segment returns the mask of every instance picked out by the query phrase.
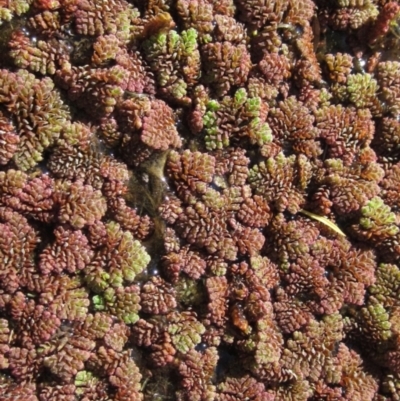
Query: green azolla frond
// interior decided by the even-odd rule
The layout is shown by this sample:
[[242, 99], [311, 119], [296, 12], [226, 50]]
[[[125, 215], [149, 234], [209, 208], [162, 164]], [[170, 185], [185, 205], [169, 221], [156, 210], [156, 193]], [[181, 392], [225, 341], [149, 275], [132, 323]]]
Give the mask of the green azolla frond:
[[261, 105], [261, 98], [258, 97], [248, 98], [245, 104], [245, 108], [246, 114], [250, 116], [251, 117], [259, 117]]
[[159, 56], [159, 55], [167, 53], [167, 33], [163, 32], [160, 32], [156, 34], [151, 36], [150, 38], [143, 42], [143, 48], [146, 54], [150, 59]]
[[174, 97], [178, 99], [180, 99], [187, 95], [187, 86], [186, 82], [182, 79], [178, 79], [175, 83], [171, 85], [171, 91]]
[[109, 287], [110, 283], [110, 274], [103, 270], [95, 270], [92, 272], [86, 273], [84, 279], [87, 285], [90, 289], [91, 290], [96, 293], [101, 293], [107, 289]]
[[168, 83], [170, 79], [170, 76], [168, 71], [163, 71], [161, 70], [157, 76], [157, 82], [161, 87], [165, 87]]
[[207, 150], [224, 149], [222, 148], [228, 147], [230, 143], [229, 139], [230, 138], [225, 135], [221, 135], [220, 132], [217, 127], [211, 127], [211, 128], [207, 130], [207, 133], [205, 137], [205, 142]]
[[355, 106], [359, 108], [364, 108], [372, 106], [372, 102], [374, 96], [375, 98], [378, 87], [377, 81], [373, 78], [371, 74], [352, 74], [348, 76], [347, 81], [347, 88], [349, 95], [350, 101], [355, 104]]
[[197, 31], [193, 28], [191, 28], [186, 31], [183, 31], [181, 34], [182, 42], [184, 50], [185, 55], [189, 55], [194, 52], [197, 48], [197, 40], [198, 36]]
[[115, 290], [112, 288], [108, 288], [103, 294], [104, 301], [107, 303], [111, 303], [115, 302]]
[[128, 312], [128, 311], [119, 317], [127, 324], [134, 324], [139, 320], [139, 316], [137, 313], [133, 312]]
[[[117, 261], [119, 269], [122, 273], [124, 280], [131, 282], [133, 281], [136, 275], [142, 272], [150, 261], [150, 257], [143, 246], [141, 245], [139, 241], [135, 240], [131, 232], [122, 230], [119, 224], [114, 222], [110, 222], [106, 226], [109, 244], [113, 244], [114, 248], [112, 250], [110, 257], [111, 261], [110, 264], [113, 265]], [[114, 274], [113, 277], [110, 277], [113, 286], [117, 287], [121, 279], [121, 278]]]
[[225, 205], [226, 201], [226, 199], [217, 191], [215, 189], [209, 188], [206, 193], [202, 196], [203, 200], [206, 205], [207, 206], [214, 210], [222, 210]]
[[165, 47], [167, 43], [167, 33], [162, 31], [160, 31], [160, 32], [154, 35], [149, 39], [153, 46], [160, 49], [165, 48]]
[[381, 303], [375, 303], [362, 308], [360, 312], [360, 323], [364, 326], [364, 330], [372, 336], [379, 341], [385, 341], [392, 337], [392, 333], [391, 328], [391, 324], [388, 313]]
[[243, 88], [241, 88], [236, 91], [236, 92], [233, 99], [233, 107], [236, 109], [238, 109], [246, 102], [247, 98], [247, 93], [245, 89]]
[[172, 342], [177, 350], [182, 353], [185, 354], [190, 350], [196, 347], [201, 341], [201, 335], [205, 332], [205, 328], [201, 322], [193, 320], [186, 321], [182, 321], [173, 322], [168, 326], [168, 331], [172, 338]]
[[262, 146], [263, 144], [271, 142], [273, 137], [272, 136], [272, 132], [267, 122], [264, 123], [260, 121], [262, 120], [259, 117], [252, 119], [249, 125], [250, 125], [250, 137], [254, 139], [259, 146]]
[[208, 101], [206, 105], [206, 108], [210, 111], [216, 111], [220, 109], [220, 105], [216, 100], [212, 99], [213, 100]]
[[215, 127], [216, 123], [216, 114], [211, 110], [210, 110], [206, 112], [203, 117], [203, 123], [205, 128], [210, 128]]
[[181, 42], [181, 38], [177, 32], [173, 30], [170, 30], [168, 34], [168, 52], [169, 54], [173, 54], [178, 48]]
[[135, 240], [131, 243], [132, 236], [130, 232], [126, 232], [129, 237], [129, 247], [124, 251], [129, 252], [129, 256], [125, 262], [127, 263], [121, 266], [124, 276], [125, 280], [129, 281], [133, 281], [136, 275], [142, 272], [146, 267], [150, 261], [150, 257], [143, 246], [141, 245], [139, 241]]
[[11, 11], [7, 8], [0, 7], [0, 26], [2, 23], [2, 21], [11, 21], [11, 20], [13, 16]]
[[138, 287], [132, 286], [134, 287], [120, 287], [115, 290], [113, 288], [109, 288], [104, 295], [104, 297], [108, 311], [119, 319], [123, 321], [127, 324], [132, 324], [136, 323], [139, 318], [138, 313], [140, 309], [140, 298], [139, 291], [140, 291]]
[[27, 12], [29, 9], [32, 2], [32, 0], [13, 0], [15, 1], [10, 1], [9, 7], [11, 11], [15, 12], [15, 14], [19, 16]]
[[367, 204], [361, 208], [361, 212], [363, 216], [360, 220], [361, 227], [367, 230], [376, 227], [377, 225], [384, 226], [393, 225], [392, 231], [393, 231], [392, 235], [395, 235], [398, 231], [398, 227], [395, 225], [396, 221], [396, 217], [395, 213], [391, 212], [391, 208], [387, 205], [384, 202], [380, 197], [373, 197]]
[[94, 310], [99, 311], [105, 310], [106, 306], [106, 303], [103, 297], [99, 295], [96, 295], [92, 297], [92, 301]]
[[109, 281], [108, 281], [110, 285], [111, 286], [115, 288], [119, 287], [123, 285], [123, 281], [124, 279], [123, 275], [121, 271], [115, 269], [115, 270], [112, 271], [109, 276]]
[[83, 387], [88, 385], [93, 379], [94, 377], [92, 372], [88, 371], [81, 371], [77, 373], [75, 377], [75, 383], [74, 381], [75, 386], [79, 387]]
[[400, 270], [398, 266], [394, 264], [387, 264], [381, 263], [376, 272], [376, 281], [373, 285], [368, 288], [369, 293], [373, 295], [384, 307], [400, 306]]
[[121, 234], [121, 228], [119, 224], [114, 221], [110, 221], [106, 226], [106, 231], [109, 243], [112, 244], [119, 242]]

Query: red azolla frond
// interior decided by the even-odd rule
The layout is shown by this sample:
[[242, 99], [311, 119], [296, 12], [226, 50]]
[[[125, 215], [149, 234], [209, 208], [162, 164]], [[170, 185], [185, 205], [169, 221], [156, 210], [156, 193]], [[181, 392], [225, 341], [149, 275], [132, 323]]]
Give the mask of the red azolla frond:
[[39, 398], [37, 396], [37, 388], [36, 384], [32, 383], [25, 383], [19, 384], [11, 382], [3, 385], [1, 390], [4, 390], [4, 394], [0, 396], [0, 401], [9, 401], [10, 399], [17, 400], [35, 401], [39, 401]]
[[238, 224], [237, 223], [234, 227], [235, 230], [233, 234], [233, 238], [236, 243], [239, 252], [243, 255], [247, 255], [251, 256], [258, 255], [262, 248], [266, 239], [265, 239], [264, 235], [260, 232], [258, 228], [243, 227]]
[[[37, 32], [43, 35], [50, 36], [56, 32], [61, 28], [61, 18], [60, 13], [56, 10], [44, 10], [37, 12], [29, 18], [28, 22], [28, 26], [33, 28]], [[53, 3], [58, 3], [58, 1], [50, 1]]]
[[309, 253], [311, 247], [315, 242], [320, 234], [320, 232], [314, 224], [302, 219], [286, 221], [283, 215], [279, 214], [272, 220], [269, 233], [273, 236], [274, 240], [271, 251], [278, 259], [283, 264], [280, 266], [286, 270], [288, 261], [295, 261]]
[[394, 1], [389, 1], [382, 7], [378, 16], [375, 20], [373, 25], [371, 29], [369, 30], [368, 35], [368, 44], [373, 45], [389, 32], [390, 24], [398, 15], [400, 11], [400, 7], [398, 3]]
[[58, 218], [61, 223], [68, 223], [77, 228], [82, 228], [85, 226], [94, 224], [96, 220], [100, 220], [105, 213], [107, 208], [105, 200], [100, 191], [96, 190], [91, 185], [86, 185], [80, 180], [72, 183], [68, 181], [59, 184], [55, 194], [56, 202], [59, 206], [59, 213]]
[[177, 400], [182, 401], [190, 401], [194, 399], [202, 399], [213, 398], [215, 395], [215, 387], [212, 381], [213, 373], [218, 361], [218, 357], [217, 348], [211, 347], [206, 349], [204, 353], [192, 350], [186, 354], [180, 363], [178, 369], [181, 380], [177, 394]]
[[0, 319], [0, 369], [6, 369], [9, 367], [9, 363], [7, 355], [10, 349], [10, 332], [8, 320], [4, 319]]
[[172, 194], [168, 194], [168, 195], [158, 209], [161, 216], [164, 221], [171, 225], [175, 223], [181, 213], [183, 212], [182, 203], [180, 199]]
[[228, 291], [228, 283], [226, 277], [211, 277], [206, 279], [206, 286], [209, 299], [208, 305], [209, 317], [210, 321], [217, 326], [223, 326], [227, 321], [226, 315], [228, 307], [227, 299]]
[[163, 100], [152, 100], [144, 95], [134, 101], [130, 99], [126, 100], [118, 105], [118, 120], [120, 128], [125, 134], [122, 141], [121, 145], [124, 157], [129, 165], [138, 165], [152, 156], [158, 154], [162, 159], [168, 149], [177, 148], [181, 148], [182, 142], [176, 127], [176, 118], [172, 109]]
[[237, 6], [240, 13], [239, 18], [246, 23], [248, 23], [252, 29], [259, 29], [267, 23], [276, 22], [280, 22], [289, 4], [288, 2], [281, 0], [272, 1], [267, 3], [261, 0], [254, 0], [249, 2], [241, 0], [239, 1]]
[[385, 308], [390, 309], [397, 315], [398, 300], [398, 296], [400, 280], [400, 269], [395, 265], [393, 264], [381, 263], [376, 270], [376, 280], [373, 285], [368, 288], [368, 292], [373, 295], [374, 299], [378, 300]]
[[178, 220], [177, 225], [178, 231], [187, 242], [206, 249], [209, 254], [216, 254], [228, 260], [235, 260], [238, 249], [232, 236], [228, 229], [223, 213], [219, 213], [208, 208], [202, 202], [197, 202], [193, 207], [188, 206]]
[[319, 323], [312, 318], [303, 330], [294, 332], [286, 344], [286, 348], [282, 360], [283, 369], [289, 369], [296, 374], [298, 379], [303, 379], [313, 381], [325, 376], [327, 367], [332, 364], [335, 353], [335, 348], [344, 335], [342, 317], [338, 313], [325, 316]]
[[381, 186], [383, 190], [381, 195], [386, 204], [393, 208], [396, 207], [400, 207], [400, 200], [398, 195], [400, 191], [400, 163], [392, 165], [390, 169], [386, 172], [385, 178], [381, 181]]
[[358, 401], [373, 400], [378, 390], [378, 384], [373, 376], [363, 371], [362, 366], [363, 364], [360, 355], [353, 350], [350, 350], [345, 344], [340, 344], [336, 360], [340, 370], [340, 384], [345, 395], [346, 399]]
[[[370, 199], [379, 194], [381, 190], [378, 184], [382, 179], [384, 175], [383, 169], [373, 160], [367, 159], [366, 163], [359, 163], [348, 167], [344, 165], [343, 161], [339, 159], [330, 159], [325, 161], [325, 169], [320, 170], [321, 175], [318, 180], [321, 185], [314, 198], [317, 206], [321, 205], [324, 208], [333, 208], [336, 213], [340, 215], [344, 215], [352, 213], [361, 209]], [[360, 152], [361, 157], [364, 152]]]
[[51, 311], [55, 313], [59, 319], [75, 321], [84, 321], [87, 313], [90, 302], [87, 288], [83, 287], [83, 280], [78, 276], [59, 275], [57, 276], [50, 275], [44, 276], [42, 275], [40, 279], [33, 280], [32, 291], [39, 293], [39, 303], [48, 307]]
[[131, 232], [134, 237], [141, 240], [147, 238], [154, 228], [154, 224], [150, 217], [146, 215], [141, 216], [136, 209], [131, 207], [127, 205], [125, 199], [118, 197], [113, 198], [110, 195], [108, 203], [108, 211], [115, 221], [120, 224], [122, 228]]
[[109, 380], [112, 385], [117, 388], [115, 399], [119, 401], [132, 401], [136, 400], [140, 401], [144, 398], [141, 392], [141, 386], [140, 382], [142, 378], [139, 368], [130, 356], [129, 351], [124, 351], [118, 358], [113, 369], [109, 369]]
[[111, 34], [98, 37], [96, 41], [93, 45], [92, 63], [99, 66], [105, 65], [110, 62], [116, 59], [119, 53], [122, 53], [121, 43], [115, 34]]
[[244, 376], [239, 378], [235, 377], [227, 377], [223, 382], [218, 384], [217, 389], [217, 397], [218, 401], [240, 401], [244, 399], [251, 401], [275, 401], [275, 395], [266, 392], [265, 386], [262, 382], [258, 382], [255, 378], [247, 374]]
[[259, 63], [259, 67], [260, 71], [266, 80], [268, 84], [276, 86], [281, 84], [281, 82], [289, 78], [291, 75], [290, 67], [291, 67], [290, 63], [286, 56], [275, 53], [267, 53]]
[[273, 305], [276, 320], [283, 333], [291, 333], [300, 329], [310, 322], [313, 317], [312, 313], [302, 301], [293, 297], [288, 296], [283, 289], [277, 289], [277, 301]]
[[73, 231], [67, 228], [60, 226], [54, 231], [55, 238], [55, 242], [44, 249], [40, 256], [40, 263], [39, 267], [44, 274], [48, 274], [51, 272], [60, 273], [64, 270], [73, 273], [77, 270], [81, 270], [90, 262], [94, 255], [92, 250], [91, 250], [86, 237], [81, 231]]
[[338, 105], [326, 107], [316, 112], [316, 117], [317, 127], [320, 133], [320, 136], [324, 139], [328, 146], [328, 153], [329, 157], [344, 157], [345, 162], [349, 164], [353, 161], [360, 148], [364, 148], [370, 144], [374, 135], [375, 129], [370, 111], [364, 109], [358, 110], [351, 108]]
[[71, 101], [76, 102], [76, 105], [89, 113], [94, 117], [103, 117], [112, 113], [118, 101], [121, 100], [129, 78], [129, 72], [120, 66], [116, 65], [108, 69], [104, 68], [76, 67], [66, 63], [56, 73], [56, 81], [62, 88], [68, 91], [68, 95]]
[[130, 38], [130, 28], [134, 18], [139, 13], [131, 5], [124, 0], [114, 0], [110, 3], [105, 1], [81, 0], [77, 0], [77, 8], [74, 15], [75, 19], [75, 27], [76, 31], [79, 35], [100, 36], [107, 34], [115, 34], [123, 41], [128, 41]]
[[181, 148], [182, 143], [177, 131], [174, 118], [173, 110], [164, 102], [160, 100], [156, 100], [151, 103], [151, 109], [144, 115], [141, 135], [141, 139], [144, 144], [154, 149], [164, 151], [170, 148]]
[[0, 286], [5, 292], [11, 294], [17, 291], [23, 280], [25, 273], [33, 266], [34, 254], [34, 250], [38, 242], [37, 234], [24, 217], [8, 208], [3, 208], [0, 208], [0, 263], [2, 267], [0, 273]]
[[107, 229], [104, 223], [98, 220], [94, 223], [94, 224], [88, 227], [88, 233], [87, 237], [92, 246], [97, 247], [99, 247], [106, 244], [107, 240]]
[[217, 96], [221, 96], [226, 94], [232, 86], [241, 85], [245, 82], [250, 71], [251, 65], [250, 55], [245, 45], [236, 45], [226, 41], [226, 42], [209, 43], [204, 45], [201, 50], [202, 58], [205, 68], [205, 74], [203, 79], [208, 83], [214, 85]]
[[270, 206], [280, 212], [287, 210], [291, 213], [297, 213], [305, 202], [304, 195], [312, 174], [312, 167], [310, 163], [304, 155], [286, 157], [281, 153], [274, 158], [269, 158], [266, 162], [262, 162], [254, 166], [250, 171], [248, 180], [256, 195], [261, 195], [266, 199]]
[[57, 332], [61, 325], [61, 320], [57, 316], [53, 310], [48, 309], [42, 305], [36, 305], [36, 306], [32, 313], [27, 307], [24, 314], [29, 313], [29, 317], [25, 316], [21, 319], [26, 323], [25, 328], [24, 326], [25, 331], [29, 333], [33, 343], [38, 345], [50, 340], [55, 336]]
[[342, 84], [346, 83], [348, 75], [351, 73], [353, 66], [352, 58], [350, 54], [344, 53], [338, 53], [334, 55], [329, 53], [325, 55], [325, 62], [328, 68], [330, 80]]
[[153, 366], [157, 367], [161, 367], [172, 364], [174, 362], [177, 351], [172, 343], [172, 339], [170, 334], [164, 331], [161, 335], [157, 343], [153, 343], [151, 348], [151, 352], [150, 359]]
[[255, 195], [251, 197], [246, 197], [241, 205], [237, 215], [238, 220], [245, 225], [250, 227], [263, 228], [268, 225], [271, 218], [271, 212], [267, 202], [263, 197], [258, 195]]
[[33, 382], [34, 377], [37, 377], [39, 371], [42, 367], [43, 357], [38, 355], [35, 348], [30, 349], [18, 347], [12, 347], [8, 354], [9, 363], [9, 367], [11, 374], [16, 380], [20, 382], [29, 381]]
[[172, 178], [179, 196], [182, 200], [191, 203], [190, 200], [194, 195], [187, 194], [187, 190], [195, 194], [202, 194], [206, 192], [207, 187], [212, 181], [215, 171], [215, 159], [213, 156], [199, 152], [191, 152], [190, 150], [186, 150], [181, 154], [173, 151], [169, 154], [166, 168], [167, 176]]
[[398, 148], [400, 145], [400, 121], [396, 118], [384, 117], [378, 122], [376, 133], [372, 142], [372, 145], [377, 152], [383, 162], [388, 161], [393, 162], [391, 161], [397, 162], [400, 160], [398, 154]]
[[[53, 145], [60, 135], [63, 126], [70, 117], [69, 111], [61, 99], [60, 92], [54, 88], [54, 82], [48, 77], [41, 79], [37, 79], [26, 71], [21, 69], [17, 73], [13, 73], [6, 70], [1, 71], [0, 85], [2, 89], [0, 91], [0, 102], [9, 112], [13, 114], [13, 119], [20, 138], [18, 149], [14, 155], [13, 159], [18, 168], [25, 171], [33, 167], [43, 159], [43, 152], [49, 147]], [[37, 110], [34, 114], [29, 111], [33, 109]]]
[[[245, 184], [248, 176], [249, 168], [248, 166], [250, 161], [243, 149], [239, 148], [228, 148], [228, 149], [215, 152], [216, 163], [215, 168], [215, 174], [214, 183], [223, 187], [224, 187], [225, 181], [232, 186], [241, 186]], [[218, 181], [221, 180], [222, 184]]]
[[73, 378], [79, 371], [83, 370], [85, 362], [90, 358], [91, 353], [95, 347], [95, 343], [83, 337], [73, 336], [68, 338], [67, 342], [56, 349], [54, 354], [45, 357], [43, 362], [44, 366], [50, 370], [51, 372], [62, 380], [67, 382]]
[[220, 15], [218, 14], [214, 16], [215, 20], [215, 27], [213, 32], [216, 42], [222, 42], [227, 41], [236, 44], [245, 44], [246, 31], [244, 25], [236, 20], [232, 16], [226, 15]]
[[20, 139], [16, 132], [15, 128], [9, 119], [0, 114], [0, 164], [3, 165], [7, 164], [8, 162], [13, 156], [17, 150]]
[[141, 54], [137, 51], [120, 51], [116, 56], [116, 62], [121, 66], [126, 69], [129, 73], [129, 77], [127, 83], [126, 91], [128, 91], [131, 93], [140, 94], [144, 93], [153, 94], [155, 93], [155, 85], [154, 78], [145, 63]]
[[149, 281], [145, 282], [141, 288], [141, 307], [143, 312], [151, 314], [159, 315], [166, 314], [177, 306], [176, 297], [176, 293], [173, 287], [159, 276], [155, 277], [151, 277]]
[[[57, 69], [61, 68], [62, 64], [69, 61], [69, 55], [67, 47], [56, 41], [51, 41], [37, 40], [33, 41], [22, 31], [16, 30], [13, 34], [9, 43], [10, 49], [10, 55], [16, 66], [26, 69], [32, 72], [36, 72], [45, 75], [54, 75]], [[40, 28], [44, 25], [49, 32], [50, 24], [41, 24], [42, 19], [37, 14], [35, 18], [32, 22]], [[58, 21], [53, 21], [54, 25], [53, 29], [56, 30], [60, 27]]]
[[62, 401], [74, 401], [77, 389], [74, 384], [67, 384], [63, 385], [44, 385], [40, 386], [40, 401], [50, 401], [56, 399]]
[[0, 184], [3, 193], [0, 198], [3, 204], [24, 215], [46, 222], [51, 221], [54, 217], [55, 208], [54, 197], [54, 180], [45, 173], [35, 178], [31, 178], [26, 174], [20, 171], [10, 169], [6, 172], [0, 172]]
[[[176, 273], [180, 271], [185, 273], [189, 277], [196, 280], [200, 278], [204, 273], [206, 269], [206, 262], [204, 258], [204, 255], [199, 252], [194, 250], [190, 250], [190, 247], [186, 246], [181, 248], [178, 252], [172, 252], [167, 254], [163, 259], [163, 264], [168, 274], [171, 275], [171, 279], [174, 279], [176, 277]], [[179, 266], [175, 265], [178, 264]]]
[[329, 283], [326, 277], [326, 272], [323, 266], [319, 264], [318, 260], [306, 255], [299, 256], [296, 261], [289, 266], [288, 272], [286, 272], [282, 278], [285, 283], [287, 283], [286, 291], [291, 295], [295, 295], [308, 292], [312, 296], [323, 297], [326, 293], [326, 289]]
[[132, 335], [132, 340], [135, 345], [142, 347], [149, 347], [153, 344], [158, 343], [161, 338], [162, 333], [164, 328], [163, 325], [164, 319], [154, 318], [144, 320], [146, 319], [139, 319], [135, 325], [133, 326], [131, 331]]
[[182, 19], [183, 25], [185, 29], [194, 28], [198, 31], [201, 39], [207, 38], [207, 35], [210, 35], [214, 28], [214, 23], [215, 13], [213, 9], [213, 4], [205, 0], [178, 0], [176, 5], [179, 16]]
[[[400, 75], [399, 71], [400, 63], [395, 61], [389, 61], [385, 62], [380, 62], [377, 67], [377, 81], [381, 88], [381, 93], [380, 95], [386, 106], [392, 115], [392, 116], [396, 117], [400, 111]], [[400, 6], [399, 11], [400, 13]]]

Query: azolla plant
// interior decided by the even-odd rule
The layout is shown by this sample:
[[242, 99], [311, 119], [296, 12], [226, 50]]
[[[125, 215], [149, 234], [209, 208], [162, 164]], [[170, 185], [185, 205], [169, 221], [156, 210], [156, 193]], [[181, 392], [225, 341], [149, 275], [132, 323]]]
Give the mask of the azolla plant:
[[159, 0], [0, 0], [0, 333], [0, 401], [162, 401], [395, 401], [400, 399], [400, 107], [399, 1], [381, 0]]

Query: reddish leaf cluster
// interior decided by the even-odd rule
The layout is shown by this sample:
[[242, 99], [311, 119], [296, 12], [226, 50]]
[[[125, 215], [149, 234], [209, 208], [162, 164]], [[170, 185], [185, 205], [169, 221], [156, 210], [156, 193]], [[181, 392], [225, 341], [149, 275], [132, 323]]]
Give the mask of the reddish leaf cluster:
[[270, 0], [132, 0], [0, 0], [0, 279], [0, 400], [126, 401], [168, 399], [183, 401], [276, 401], [280, 400], [397, 401], [400, 385], [400, 229], [400, 142], [399, 3], [386, 0]]

